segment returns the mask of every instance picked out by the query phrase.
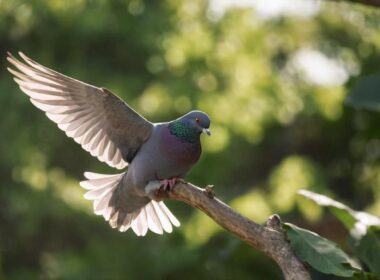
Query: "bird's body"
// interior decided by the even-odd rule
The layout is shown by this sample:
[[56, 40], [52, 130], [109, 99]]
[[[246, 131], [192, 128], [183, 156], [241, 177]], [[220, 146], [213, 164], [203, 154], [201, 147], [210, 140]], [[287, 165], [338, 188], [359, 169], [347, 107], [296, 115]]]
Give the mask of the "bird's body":
[[[112, 207], [120, 211], [118, 218], [115, 222], [114, 227], [121, 227], [126, 214], [133, 212], [145, 206], [150, 202], [154, 195], [151, 191], [146, 189], [147, 185], [151, 182], [158, 182], [165, 179], [172, 178], [183, 178], [200, 157], [201, 151], [201, 146], [198, 135], [197, 139], [194, 143], [186, 142], [171, 132], [169, 128], [170, 123], [162, 123], [154, 126], [150, 137], [141, 148], [128, 166], [128, 170], [122, 177], [121, 183], [117, 187], [117, 191], [113, 192], [114, 197], [110, 199]], [[121, 202], [119, 197], [124, 198]]]
[[[183, 177], [198, 160], [201, 153], [201, 146], [199, 136], [196, 142], [192, 143], [183, 141], [177, 136], [171, 133], [169, 127], [170, 123], [162, 123], [154, 126], [153, 131], [151, 136], [138, 152], [129, 167], [128, 172], [134, 173], [135, 168], [138, 174], [135, 181], [138, 184], [142, 180], [137, 177], [159, 180], [175, 177]], [[145, 182], [141, 182], [143, 186]]]
[[164, 183], [166, 189], [168, 180], [171, 187], [173, 178], [183, 178], [191, 168], [198, 160], [201, 154], [200, 136], [202, 132], [209, 134], [210, 120], [205, 113], [198, 111], [193, 111], [171, 122], [153, 124], [141, 116], [119, 98], [109, 91], [103, 88], [98, 88], [63, 75], [37, 63], [20, 53], [26, 63], [20, 62], [10, 54], [8, 59], [19, 71], [8, 68], [21, 88], [30, 98], [33, 104], [40, 109], [63, 130], [86, 150], [111, 166], [118, 168], [128, 167], [127, 171], [119, 174], [108, 175], [85, 172], [87, 180], [81, 182], [81, 186], [88, 190], [84, 197], [94, 201], [94, 211], [97, 215], [101, 215], [115, 228], [124, 231], [131, 227], [137, 235], [145, 235], [149, 229], [157, 233], [172, 232], [172, 224], [179, 227], [179, 223], [162, 201], [156, 201], [155, 193]]

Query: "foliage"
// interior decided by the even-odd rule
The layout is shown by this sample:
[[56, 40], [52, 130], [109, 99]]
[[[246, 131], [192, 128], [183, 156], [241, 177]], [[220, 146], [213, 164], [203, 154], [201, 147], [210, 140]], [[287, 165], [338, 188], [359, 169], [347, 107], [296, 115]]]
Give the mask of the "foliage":
[[380, 227], [369, 227], [366, 233], [363, 237], [358, 240], [353, 240], [352, 248], [355, 253], [369, 268], [372, 271], [380, 278], [380, 261], [379, 257], [380, 245]]
[[[341, 221], [350, 232], [349, 242], [356, 257], [362, 261], [370, 270], [380, 278], [379, 270], [380, 266], [379, 251], [380, 253], [380, 218], [365, 212], [356, 211], [347, 206], [342, 203], [320, 194], [305, 190], [300, 190], [299, 194], [317, 203], [318, 205], [326, 207]], [[292, 239], [292, 235], [287, 224], [287, 232], [297, 253], [301, 258], [304, 254], [301, 250], [308, 247], [310, 242], [306, 242], [303, 240]], [[331, 259], [325, 250], [324, 252], [313, 252], [303, 259], [311, 264], [319, 255]], [[319, 266], [312, 266], [322, 272], [336, 274], [332, 271], [321, 270]], [[304, 231], [297, 228], [301, 235], [305, 235]], [[352, 276], [347, 274], [340, 274], [343, 276]], [[322, 240], [324, 239], [320, 237], [314, 237]], [[370, 277], [371, 273], [366, 275]], [[295, 226], [292, 226], [293, 231]]]
[[285, 223], [284, 228], [286, 229], [287, 235], [298, 257], [309, 264], [314, 268], [319, 271], [327, 274], [331, 274], [344, 277], [349, 277], [353, 276], [355, 271], [351, 266], [352, 261], [347, 254], [343, 251], [334, 243], [322, 237], [315, 233], [298, 227], [290, 223]]
[[[123, 234], [111, 229], [101, 218], [92, 214], [91, 205], [82, 198], [83, 192], [78, 185], [84, 171], [111, 173], [115, 171], [100, 163], [69, 139], [32, 105], [16, 86], [6, 71], [5, 53], [21, 51], [43, 64], [73, 77], [112, 90], [152, 121], [166, 121], [195, 108], [208, 112], [212, 120], [213, 136], [203, 140], [204, 153], [200, 161], [187, 178], [198, 185], [214, 184], [217, 195], [244, 214], [261, 223], [270, 213], [279, 212], [283, 218], [312, 229], [342, 245], [346, 235], [340, 224], [331, 222], [313, 202], [296, 197], [300, 188], [331, 195], [341, 201], [347, 201], [355, 208], [380, 216], [380, 145], [377, 112], [357, 111], [344, 106], [344, 100], [355, 82], [378, 71], [380, 56], [380, 15], [376, 9], [341, 3], [320, 3], [311, 7], [311, 12], [301, 9], [296, 13], [269, 15], [248, 7], [232, 7], [222, 11], [211, 8], [213, 1], [189, 0], [178, 1], [106, 0], [14, 0], [0, 2], [0, 111], [0, 278], [15, 279], [92, 279], [96, 278], [161, 279], [213, 279], [281, 279], [281, 273], [272, 262], [223, 231], [197, 211], [178, 203], [168, 203], [183, 225], [171, 235], [137, 238], [130, 232]], [[322, 274], [315, 279], [326, 279]]]

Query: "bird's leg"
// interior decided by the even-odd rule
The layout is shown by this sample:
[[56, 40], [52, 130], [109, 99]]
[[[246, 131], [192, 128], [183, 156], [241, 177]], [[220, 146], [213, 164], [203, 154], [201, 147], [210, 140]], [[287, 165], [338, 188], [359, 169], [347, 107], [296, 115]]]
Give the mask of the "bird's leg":
[[146, 185], [145, 189], [145, 193], [152, 199], [156, 201], [160, 201], [162, 199], [158, 198], [158, 193], [161, 191], [168, 192], [166, 191], [171, 191], [177, 182], [186, 183], [186, 181], [181, 178], [177, 177], [171, 177], [173, 178], [165, 179], [161, 180], [151, 181]]

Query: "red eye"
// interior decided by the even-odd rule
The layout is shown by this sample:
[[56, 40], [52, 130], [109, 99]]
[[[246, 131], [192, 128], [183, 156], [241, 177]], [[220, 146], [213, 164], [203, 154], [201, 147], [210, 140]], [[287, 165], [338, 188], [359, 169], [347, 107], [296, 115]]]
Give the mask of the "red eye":
[[199, 118], [197, 118], [195, 119], [196, 123], [199, 123], [200, 122]]

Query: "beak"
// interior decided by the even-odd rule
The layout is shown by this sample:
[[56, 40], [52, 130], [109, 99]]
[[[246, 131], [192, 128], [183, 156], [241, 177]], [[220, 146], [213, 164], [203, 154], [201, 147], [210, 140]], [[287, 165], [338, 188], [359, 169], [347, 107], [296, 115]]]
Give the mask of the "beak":
[[211, 134], [211, 133], [210, 129], [206, 128], [204, 128], [203, 127], [202, 132], [205, 133], [210, 136]]

